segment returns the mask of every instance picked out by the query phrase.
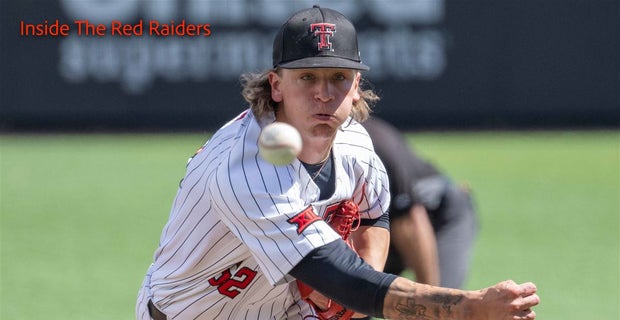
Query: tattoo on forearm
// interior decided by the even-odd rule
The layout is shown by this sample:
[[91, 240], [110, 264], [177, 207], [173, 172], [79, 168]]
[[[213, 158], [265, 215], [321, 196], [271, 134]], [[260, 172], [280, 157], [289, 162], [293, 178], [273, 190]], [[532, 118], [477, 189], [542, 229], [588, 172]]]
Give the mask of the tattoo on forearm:
[[441, 306], [432, 308], [434, 315], [434, 317], [427, 315], [427, 307], [421, 304], [416, 303], [415, 299], [408, 299], [406, 304], [397, 304], [396, 309], [400, 312], [399, 319], [408, 320], [429, 320], [440, 317], [440, 309], [442, 309], [446, 315], [452, 315], [452, 307], [457, 305], [462, 301], [463, 297], [462, 295], [434, 294], [429, 297], [429, 300], [433, 303], [439, 304]]
[[452, 311], [452, 306], [455, 306], [462, 301], [463, 297], [462, 295], [439, 294], [435, 294], [430, 296], [430, 299], [432, 302], [441, 304], [441, 308], [446, 311], [447, 314], [450, 315]]
[[408, 320], [429, 320], [432, 318], [427, 317], [425, 313], [426, 313], [426, 307], [420, 304], [416, 304], [415, 299], [408, 299], [406, 304], [397, 304], [396, 309], [400, 312], [399, 319]]

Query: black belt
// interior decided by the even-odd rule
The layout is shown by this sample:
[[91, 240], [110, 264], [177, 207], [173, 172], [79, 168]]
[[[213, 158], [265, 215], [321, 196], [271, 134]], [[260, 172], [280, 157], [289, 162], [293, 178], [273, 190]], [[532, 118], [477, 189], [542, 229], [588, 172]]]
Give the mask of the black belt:
[[167, 320], [167, 319], [166, 315], [156, 308], [151, 300], [149, 300], [148, 303], [148, 307], [149, 313], [152, 319], [155, 320]]

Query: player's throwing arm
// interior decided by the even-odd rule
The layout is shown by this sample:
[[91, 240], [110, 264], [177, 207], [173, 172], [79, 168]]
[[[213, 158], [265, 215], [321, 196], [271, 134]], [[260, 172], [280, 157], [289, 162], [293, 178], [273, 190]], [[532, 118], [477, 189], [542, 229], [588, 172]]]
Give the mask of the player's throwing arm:
[[435, 287], [416, 283], [400, 277], [392, 282], [385, 298], [384, 309], [384, 316], [388, 319], [438, 319], [473, 320], [524, 320], [535, 319], [536, 314], [531, 308], [539, 304], [540, 300], [536, 293], [537, 289], [533, 283], [516, 284], [514, 281], [508, 280], [478, 291], [467, 291]]

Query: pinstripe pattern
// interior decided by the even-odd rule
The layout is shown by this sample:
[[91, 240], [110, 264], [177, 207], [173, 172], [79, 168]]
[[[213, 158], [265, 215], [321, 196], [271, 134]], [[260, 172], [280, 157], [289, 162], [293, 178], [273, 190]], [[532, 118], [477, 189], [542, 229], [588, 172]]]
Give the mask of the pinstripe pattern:
[[171, 319], [300, 319], [313, 313], [305, 302], [301, 302], [297, 288], [288, 273], [301, 259], [313, 249], [340, 238], [323, 220], [312, 223], [298, 235], [296, 225], [286, 221], [310, 206], [320, 217], [329, 205], [351, 198], [359, 205], [362, 218], [378, 218], [389, 206], [388, 180], [383, 166], [373, 152], [370, 139], [362, 127], [354, 122], [339, 131], [333, 149], [337, 191], [328, 199], [318, 202], [319, 190], [299, 161], [279, 167], [268, 164], [259, 157], [257, 143], [261, 127], [250, 112], [245, 112], [218, 130], [199, 153], [188, 162], [186, 175], [182, 181], [172, 206], [169, 220], [162, 232], [160, 242], [139, 294], [136, 312], [137, 319], [148, 319], [145, 305], [149, 298]]

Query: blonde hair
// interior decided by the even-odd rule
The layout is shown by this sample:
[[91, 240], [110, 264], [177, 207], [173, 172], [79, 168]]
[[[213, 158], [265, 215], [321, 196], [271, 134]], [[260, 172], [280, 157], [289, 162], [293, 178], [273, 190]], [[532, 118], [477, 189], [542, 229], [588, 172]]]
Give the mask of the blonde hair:
[[[258, 120], [270, 112], [276, 112], [278, 108], [278, 103], [272, 100], [271, 93], [271, 86], [269, 82], [269, 73], [274, 72], [278, 73], [278, 69], [267, 70], [261, 73], [248, 73], [242, 74], [240, 78], [242, 87], [242, 96], [250, 105], [251, 110]], [[369, 117], [373, 107], [381, 98], [371, 89], [364, 89], [361, 87], [367, 83], [363, 77], [358, 89], [361, 98], [354, 103], [350, 116], [355, 120], [359, 122], [363, 122]]]

